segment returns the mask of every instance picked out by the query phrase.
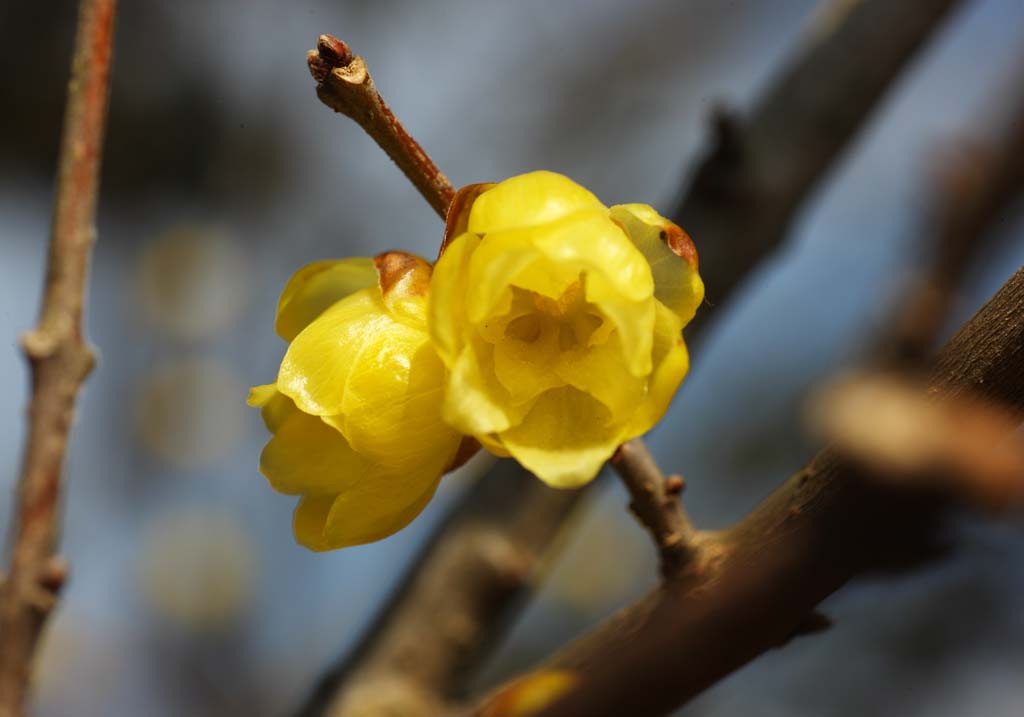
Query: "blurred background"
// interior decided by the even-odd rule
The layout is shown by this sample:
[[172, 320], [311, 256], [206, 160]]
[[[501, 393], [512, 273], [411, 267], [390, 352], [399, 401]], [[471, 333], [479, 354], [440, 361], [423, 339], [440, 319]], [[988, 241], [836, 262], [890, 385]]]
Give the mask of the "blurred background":
[[[814, 0], [597, 0], [505, 2], [364, 0], [220, 0], [216, 2], [123, 2], [119, 12], [111, 110], [86, 327], [102, 358], [82, 397], [70, 455], [63, 550], [74, 566], [64, 602], [46, 635], [36, 687], [37, 715], [284, 715], [300, 701], [326, 664], [351, 645], [393, 588], [401, 571], [481, 461], [444, 481], [439, 497], [410, 528], [378, 544], [318, 555], [296, 546], [289, 531], [293, 499], [273, 493], [255, 468], [266, 435], [258, 414], [244, 405], [248, 385], [272, 381], [285, 346], [271, 330], [277, 296], [290, 274], [308, 261], [401, 248], [433, 257], [442, 229], [431, 209], [360, 129], [318, 102], [304, 59], [319, 33], [335, 33], [364, 56], [391, 107], [457, 186], [544, 168], [569, 174], [609, 204], [641, 200], [668, 211], [708, 137], [707, 115], [716, 102], [747, 108], [796, 50], [822, 11]], [[862, 360], [907, 276], [920, 266], [923, 217], [935, 158], [989, 129], [1015, 76], [1024, 40], [1024, 4], [1016, 0], [967, 0], [911, 65], [799, 217], [788, 243], [746, 283], [695, 348], [692, 373], [649, 444], [664, 467], [686, 475], [688, 508], [701, 527], [720, 527], [739, 517], [813, 454], [816, 443], [803, 432], [802, 406], [809, 390], [838, 368]], [[723, 682], [681, 712], [687, 715], [1021, 715], [1024, 711], [1023, 539], [1019, 525], [963, 521], [953, 559], [896, 579], [859, 582], [824, 604], [836, 627], [770, 654]], [[3, 4], [0, 14], [0, 379], [0, 526], [7, 526], [24, 431], [27, 379], [16, 337], [36, 320], [51, 209], [53, 178], [75, 18], [75, 2]], [[541, 590], [479, 677], [484, 686], [520, 670], [656, 582], [653, 550], [625, 509], [625, 493], [607, 477], [566, 536]], [[964, 321], [1024, 260], [1024, 217], [1017, 211], [970, 274], [954, 319]]]

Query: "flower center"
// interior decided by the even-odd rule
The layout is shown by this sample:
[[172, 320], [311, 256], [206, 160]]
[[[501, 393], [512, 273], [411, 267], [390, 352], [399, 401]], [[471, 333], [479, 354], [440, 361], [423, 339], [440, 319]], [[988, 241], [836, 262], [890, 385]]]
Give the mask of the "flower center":
[[593, 333], [604, 325], [605, 320], [598, 307], [586, 301], [582, 277], [573, 283], [556, 299], [513, 286], [513, 313], [521, 313], [506, 324], [504, 330], [505, 337], [527, 343], [548, 342], [556, 343], [561, 352], [589, 346]]

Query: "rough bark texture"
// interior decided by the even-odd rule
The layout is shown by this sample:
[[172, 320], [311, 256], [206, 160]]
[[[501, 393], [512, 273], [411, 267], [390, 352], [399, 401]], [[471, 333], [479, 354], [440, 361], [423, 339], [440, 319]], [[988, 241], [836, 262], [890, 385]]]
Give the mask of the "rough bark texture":
[[94, 239], [94, 217], [107, 104], [115, 6], [114, 0], [81, 0], [59, 163], [54, 216], [42, 310], [37, 327], [23, 336], [23, 348], [32, 370], [32, 396], [28, 414], [29, 426], [13, 519], [11, 567], [0, 589], [0, 717], [18, 717], [24, 714], [33, 658], [41, 633], [66, 576], [66, 567], [54, 554], [58, 531], [62, 470], [78, 389], [93, 367], [95, 357], [83, 339], [82, 316], [90, 254]]

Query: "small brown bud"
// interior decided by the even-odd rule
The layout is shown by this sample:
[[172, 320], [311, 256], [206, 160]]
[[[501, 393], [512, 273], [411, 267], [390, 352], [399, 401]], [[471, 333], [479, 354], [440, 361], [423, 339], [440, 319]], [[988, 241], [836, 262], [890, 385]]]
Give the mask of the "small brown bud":
[[667, 495], [678, 495], [682, 493], [685, 487], [685, 480], [679, 475], [675, 474], [668, 477], [665, 482], [665, 490]]
[[350, 49], [344, 42], [333, 36], [324, 34], [319, 36], [317, 44], [317, 49], [321, 57], [333, 67], [339, 67], [349, 64], [352, 58], [352, 54]]

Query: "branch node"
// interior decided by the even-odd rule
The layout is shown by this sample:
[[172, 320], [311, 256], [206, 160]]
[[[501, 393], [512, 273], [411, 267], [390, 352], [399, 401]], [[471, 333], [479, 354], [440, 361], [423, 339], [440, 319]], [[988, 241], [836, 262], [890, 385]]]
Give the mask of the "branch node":
[[680, 474], [672, 474], [665, 480], [665, 491], [668, 496], [678, 496], [682, 494], [686, 487], [685, 479]]
[[39, 362], [54, 356], [59, 344], [57, 337], [50, 333], [37, 328], [26, 331], [21, 336], [20, 341], [22, 349], [26, 356], [33, 362]]
[[662, 575], [666, 578], [676, 575], [690, 562], [699, 549], [696, 539], [696, 532], [684, 510], [678, 497], [684, 486], [683, 477], [676, 475], [666, 479], [658, 467], [642, 439], [633, 439], [619, 447], [610, 461], [632, 497], [628, 507], [643, 526], [647, 529], [659, 551]]

